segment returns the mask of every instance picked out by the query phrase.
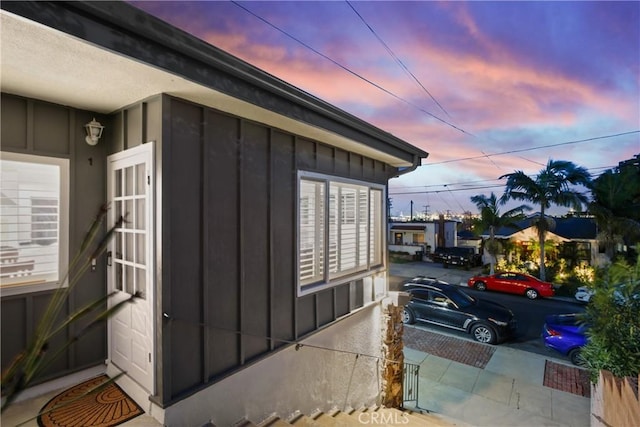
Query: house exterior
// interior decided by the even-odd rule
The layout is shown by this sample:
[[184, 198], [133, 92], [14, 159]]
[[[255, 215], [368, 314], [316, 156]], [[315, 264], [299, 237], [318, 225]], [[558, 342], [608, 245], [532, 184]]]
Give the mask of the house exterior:
[[482, 237], [475, 235], [472, 231], [468, 230], [462, 230], [457, 233], [458, 246], [465, 247], [469, 247], [473, 248], [476, 254], [483, 254], [482, 241]]
[[[561, 256], [574, 259], [577, 264], [584, 264], [594, 266], [601, 266], [607, 263], [607, 258], [597, 239], [598, 230], [595, 220], [589, 217], [564, 217], [560, 218], [552, 218], [554, 223], [552, 230], [548, 231], [546, 240], [552, 242], [559, 247]], [[519, 251], [526, 253], [531, 251], [530, 247], [532, 243], [538, 241], [537, 231], [533, 223], [535, 216], [534, 215], [516, 223], [518, 228], [504, 227], [495, 230], [495, 238], [510, 240], [516, 244]], [[489, 232], [484, 232], [481, 237], [485, 239], [489, 239]]]
[[418, 251], [421, 251], [427, 254], [432, 253], [436, 247], [453, 247], [458, 246], [457, 235], [457, 222], [452, 220], [446, 220], [442, 216], [438, 221], [416, 222], [394, 222], [389, 224], [389, 247], [391, 251], [406, 252], [412, 254]]
[[[39, 379], [42, 386], [101, 372], [126, 374], [118, 383], [150, 414], [166, 425], [230, 425], [245, 417], [257, 421], [275, 412], [284, 417], [295, 410], [307, 411], [375, 404], [380, 395], [382, 301], [387, 293], [387, 180], [416, 168], [427, 153], [131, 6], [120, 2], [1, 2], [1, 159], [4, 171], [14, 173], [2, 182], [2, 243], [13, 262], [25, 263], [26, 273], [1, 277], [2, 368], [25, 348], [70, 259], [77, 252], [99, 206], [110, 202], [109, 224], [122, 214], [128, 221], [117, 230], [105, 256], [97, 258], [65, 303], [69, 313], [111, 291], [117, 300], [139, 292], [143, 297], [66, 350]], [[87, 138], [84, 126], [94, 119], [105, 127], [97, 143]], [[71, 325], [52, 346], [59, 345], [77, 331]], [[18, 212], [29, 212], [18, 227]], [[29, 183], [32, 192], [24, 193], [22, 183]]]

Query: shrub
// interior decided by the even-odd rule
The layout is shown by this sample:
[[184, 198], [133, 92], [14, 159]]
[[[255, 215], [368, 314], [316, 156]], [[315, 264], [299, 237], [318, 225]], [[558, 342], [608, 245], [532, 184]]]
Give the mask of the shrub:
[[597, 382], [599, 370], [607, 370], [617, 377], [636, 376], [640, 371], [640, 255], [633, 266], [623, 260], [619, 260], [599, 272], [594, 285], [595, 293], [586, 312], [586, 321], [589, 326], [588, 333], [589, 341], [581, 353], [593, 382]]

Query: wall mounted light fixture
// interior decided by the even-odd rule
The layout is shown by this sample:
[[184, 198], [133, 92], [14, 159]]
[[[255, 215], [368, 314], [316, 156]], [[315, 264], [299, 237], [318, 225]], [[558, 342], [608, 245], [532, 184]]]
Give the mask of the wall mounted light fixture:
[[93, 120], [85, 125], [87, 135], [85, 140], [89, 145], [93, 146], [97, 144], [102, 134], [104, 127], [97, 121], [93, 117]]

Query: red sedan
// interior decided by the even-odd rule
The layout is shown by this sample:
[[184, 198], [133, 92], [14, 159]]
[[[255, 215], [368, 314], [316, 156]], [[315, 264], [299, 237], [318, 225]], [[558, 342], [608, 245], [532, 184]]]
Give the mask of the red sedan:
[[472, 277], [468, 280], [468, 286], [481, 291], [490, 290], [523, 295], [530, 299], [535, 299], [539, 297], [549, 297], [553, 296], [555, 292], [552, 284], [527, 274], [515, 272], [502, 272], [491, 275], [480, 275]]

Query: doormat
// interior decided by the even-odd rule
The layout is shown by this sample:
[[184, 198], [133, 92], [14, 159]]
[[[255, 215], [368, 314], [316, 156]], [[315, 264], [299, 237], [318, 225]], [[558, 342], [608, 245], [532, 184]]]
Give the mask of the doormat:
[[132, 399], [114, 382], [109, 383], [103, 386], [109, 379], [107, 375], [101, 375], [70, 388], [51, 399], [42, 409], [38, 421], [39, 427], [109, 427], [118, 425], [144, 413], [141, 407]]
[[585, 397], [590, 397], [591, 386], [588, 371], [583, 369], [553, 362], [546, 359], [543, 385], [551, 388]]

